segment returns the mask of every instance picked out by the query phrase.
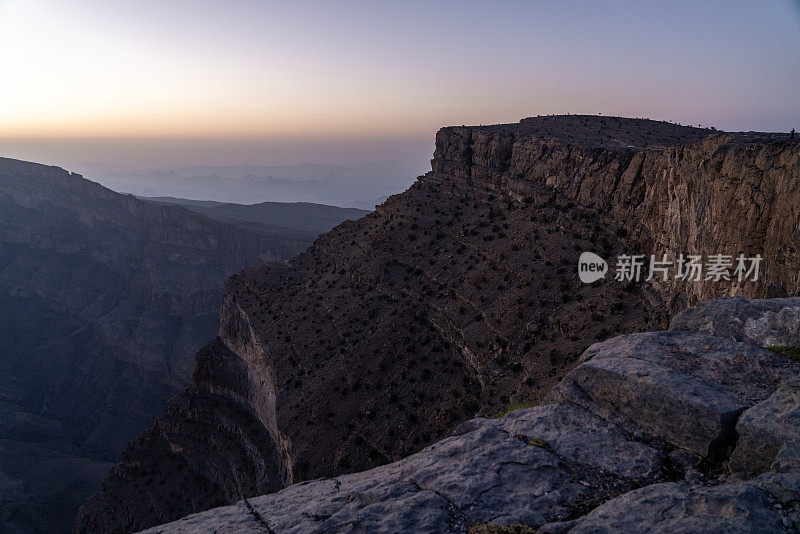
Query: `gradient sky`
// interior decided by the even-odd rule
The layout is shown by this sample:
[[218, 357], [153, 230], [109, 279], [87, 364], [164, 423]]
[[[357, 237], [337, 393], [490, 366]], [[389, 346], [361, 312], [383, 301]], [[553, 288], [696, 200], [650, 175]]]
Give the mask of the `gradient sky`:
[[800, 1], [535, 1], [345, 2], [29, 0], [0, 0], [0, 153], [84, 170], [94, 168], [139, 168], [207, 164], [330, 162], [349, 163], [394, 159], [425, 162], [430, 156], [434, 132], [442, 125], [513, 122], [530, 115], [553, 113], [593, 113], [647, 117], [734, 130], [777, 130], [800, 128]]

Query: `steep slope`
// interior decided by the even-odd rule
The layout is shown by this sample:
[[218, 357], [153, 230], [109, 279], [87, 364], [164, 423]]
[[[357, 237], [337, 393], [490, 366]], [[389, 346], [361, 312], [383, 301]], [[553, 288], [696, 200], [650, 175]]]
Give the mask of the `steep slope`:
[[222, 286], [226, 277], [245, 267], [298, 254], [310, 243], [304, 231], [299, 239], [261, 235], [223, 224], [179, 208], [156, 204], [117, 193], [58, 168], [0, 158], [0, 456], [0, 530], [15, 532], [63, 532], [71, 526], [77, 506], [95, 489], [126, 443], [149, 426], [168, 398], [187, 385], [195, 351], [215, 333]]
[[[227, 281], [217, 339], [199, 358], [192, 387], [169, 405], [152, 430], [130, 445], [123, 463], [112, 471], [101, 491], [82, 508], [76, 527], [79, 531], [136, 530], [214, 505], [264, 493], [289, 483], [369, 468], [414, 453], [477, 413], [488, 415], [516, 403], [534, 403], [576, 364], [577, 357], [593, 342], [615, 334], [665, 327], [669, 311], [708, 293], [796, 293], [797, 205], [798, 145], [765, 136], [730, 135], [643, 120], [572, 116], [527, 119], [516, 125], [440, 130], [431, 172], [360, 220], [342, 224], [292, 261], [246, 270]], [[729, 282], [675, 285], [605, 281], [587, 285], [578, 280], [575, 267], [581, 251], [592, 250], [607, 258], [625, 253], [691, 253], [698, 242], [765, 255], [779, 242], [788, 243], [779, 259], [765, 261], [762, 283], [750, 286]], [[726, 198], [738, 206], [760, 205], [746, 218], [723, 203]], [[762, 228], [762, 241], [747, 233]]]

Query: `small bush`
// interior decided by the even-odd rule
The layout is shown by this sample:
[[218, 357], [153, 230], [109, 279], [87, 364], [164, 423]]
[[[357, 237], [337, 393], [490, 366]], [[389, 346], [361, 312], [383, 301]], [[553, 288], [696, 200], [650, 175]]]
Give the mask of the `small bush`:
[[492, 418], [501, 418], [507, 415], [513, 411], [521, 409], [531, 408], [533, 405], [532, 403], [525, 401], [517, 402], [509, 405], [502, 410], [493, 415]]

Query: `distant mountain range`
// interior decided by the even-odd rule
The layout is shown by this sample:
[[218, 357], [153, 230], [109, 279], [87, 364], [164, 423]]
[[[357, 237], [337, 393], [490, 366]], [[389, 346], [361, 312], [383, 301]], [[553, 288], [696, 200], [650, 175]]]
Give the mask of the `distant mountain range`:
[[356, 208], [346, 208], [303, 202], [290, 203], [278, 202], [265, 202], [249, 205], [211, 201], [192, 200], [169, 197], [158, 197], [150, 198], [142, 197], [143, 199], [167, 204], [183, 206], [189, 210], [215, 220], [266, 235], [276, 237], [313, 239], [320, 234], [328, 231], [344, 220], [355, 220], [369, 213], [370, 211]]
[[59, 168], [0, 158], [0, 532], [68, 532], [79, 503], [93, 492], [126, 443], [150, 425], [166, 401], [186, 385], [193, 369], [193, 356], [204, 341], [215, 336], [223, 281], [230, 275], [246, 267], [294, 256], [309, 246], [317, 233], [328, 230], [346, 218], [359, 218], [365, 211], [316, 205], [272, 203], [252, 206], [205, 203], [185, 207], [172, 204], [192, 201], [147, 201], [118, 193]]
[[421, 170], [396, 162], [389, 161], [380, 163], [350, 167], [335, 165], [304, 164], [291, 166], [259, 166], [245, 165], [222, 167], [191, 167], [169, 170], [106, 172], [94, 177], [97, 181], [114, 190], [146, 197], [175, 197], [245, 204], [250, 204], [268, 201], [277, 202], [298, 202], [319, 203], [336, 206], [372, 209], [391, 195], [401, 192], [411, 185]]

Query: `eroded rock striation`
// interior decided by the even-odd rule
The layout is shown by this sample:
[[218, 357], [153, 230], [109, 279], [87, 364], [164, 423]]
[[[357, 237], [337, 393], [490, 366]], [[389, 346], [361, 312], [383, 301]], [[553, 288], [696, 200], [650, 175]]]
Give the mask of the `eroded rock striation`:
[[[641, 120], [570, 116], [527, 119], [516, 125], [444, 128], [439, 132], [431, 172], [362, 219], [342, 225], [319, 238], [307, 252], [287, 262], [250, 269], [229, 279], [224, 293], [217, 348], [202, 360], [233, 361], [247, 379], [229, 382], [224, 375], [199, 382], [175, 401], [143, 440], [134, 442], [122, 462], [80, 513], [75, 528], [80, 531], [136, 530], [204, 509], [211, 502], [233, 502], [313, 478], [335, 476], [398, 461], [440, 439], [477, 414], [487, 416], [516, 403], [536, 403], [580, 362], [578, 356], [595, 341], [626, 333], [666, 328], [669, 312], [713, 295], [784, 296], [797, 293], [797, 181], [800, 144], [765, 134], [725, 134]], [[695, 384], [703, 387], [680, 402], [705, 418], [703, 434], [671, 445], [699, 458], [725, 456], [739, 414], [777, 389], [773, 377], [745, 392], [713, 382], [714, 366], [729, 363], [725, 351], [742, 346], [740, 364], [753, 354], [775, 364], [775, 377], [784, 372], [772, 353], [735, 340], [715, 340], [717, 352], [696, 347], [691, 371], [678, 366], [681, 347], [699, 333], [674, 332], [629, 339], [654, 354], [652, 362], [614, 356], [593, 358], [560, 383], [566, 399], [569, 384], [596, 385], [580, 407], [601, 419], [611, 400], [601, 381], [613, 380], [630, 387], [627, 398], [646, 404], [651, 392], [668, 399], [672, 388]], [[608, 258], [622, 253], [667, 254], [706, 252], [763, 255], [761, 282], [749, 286], [734, 280], [715, 283], [580, 283], [574, 270], [581, 251], [592, 250]], [[219, 419], [180, 406], [196, 406], [198, 395], [226, 406], [235, 405], [242, 417]], [[611, 496], [639, 483], [616, 473], [603, 481]], [[278, 462], [268, 469], [236, 470], [237, 458], [226, 451], [248, 451], [252, 465]], [[176, 466], [188, 466], [198, 485], [190, 489]], [[198, 499], [169, 499], [179, 488]], [[652, 375], [649, 381], [628, 382], [641, 371]], [[678, 441], [680, 431], [657, 439]], [[191, 427], [192, 447], [186, 447], [186, 429]], [[562, 411], [570, 401], [551, 399]], [[554, 467], [563, 481], [572, 476]], [[174, 502], [174, 510], [153, 505]], [[269, 442], [269, 451], [251, 444]], [[674, 471], [668, 461], [661, 471]]]
[[[399, 462], [361, 473], [297, 484], [279, 492], [199, 514], [147, 531], [154, 533], [203, 532], [463, 532], [478, 524], [525, 525], [550, 533], [623, 532], [795, 532], [800, 525], [800, 462], [796, 456], [800, 423], [797, 416], [774, 421], [776, 432], [738, 434], [734, 431], [765, 421], [764, 413], [798, 413], [797, 381], [800, 363], [749, 342], [739, 342], [690, 331], [669, 331], [619, 336], [592, 346], [541, 406], [515, 411], [499, 419], [476, 418], [461, 425], [455, 434]], [[727, 308], [728, 300], [706, 301], [705, 310]], [[770, 444], [755, 441], [757, 434]]]
[[632, 119], [571, 116], [526, 118], [516, 125], [442, 128], [438, 134], [432, 169], [437, 176], [488, 183], [501, 190], [524, 197], [531, 185], [545, 183], [579, 204], [610, 213], [614, 221], [634, 238], [646, 255], [711, 254], [762, 254], [762, 277], [757, 284], [724, 284], [703, 280], [694, 284], [668, 283], [661, 292], [675, 311], [701, 300], [720, 296], [777, 297], [796, 294], [800, 288], [800, 233], [797, 228], [800, 193], [800, 153], [797, 143], [777, 134], [731, 134]]

